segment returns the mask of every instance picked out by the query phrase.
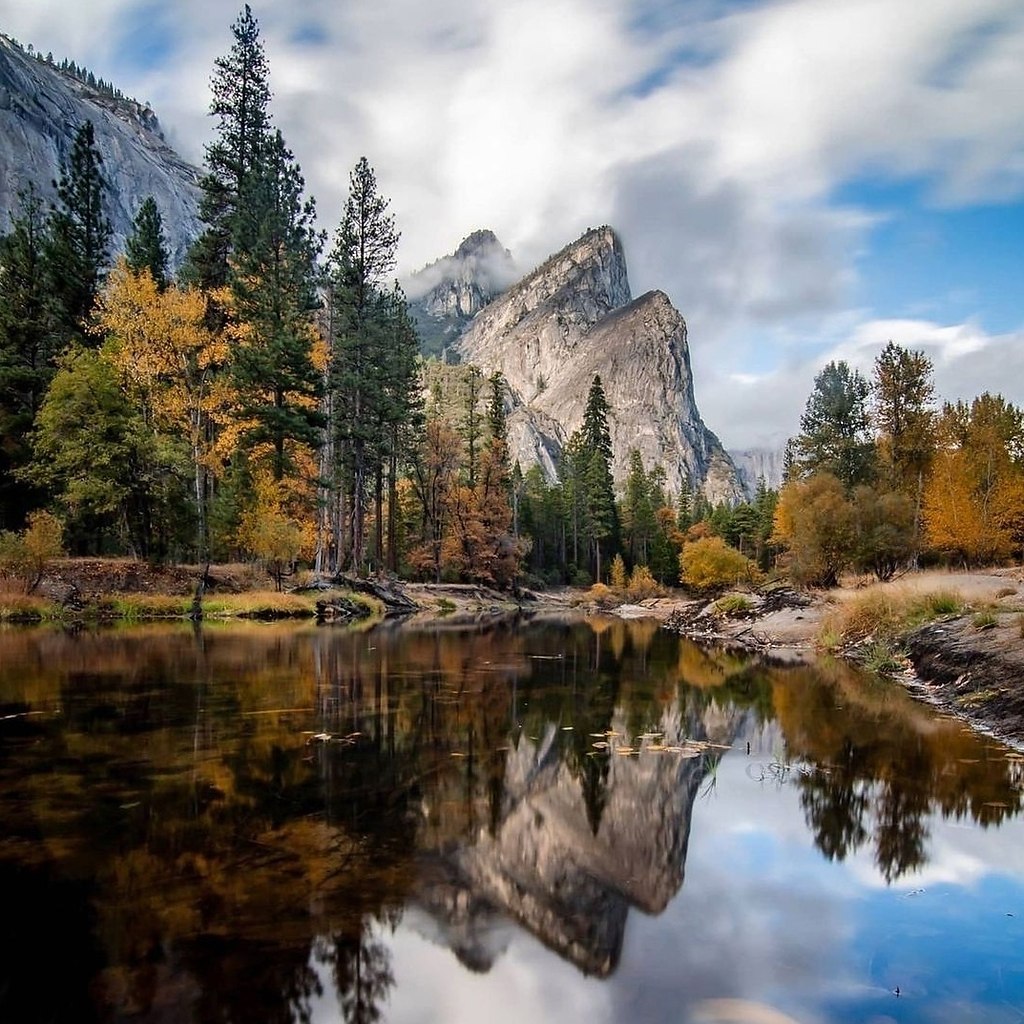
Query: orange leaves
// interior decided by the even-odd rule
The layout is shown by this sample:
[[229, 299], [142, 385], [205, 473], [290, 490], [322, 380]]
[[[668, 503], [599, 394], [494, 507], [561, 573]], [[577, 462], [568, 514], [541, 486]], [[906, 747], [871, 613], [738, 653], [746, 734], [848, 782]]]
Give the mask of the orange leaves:
[[96, 330], [108, 337], [104, 352], [160, 427], [187, 436], [198, 459], [203, 442], [206, 421], [224, 419], [234, 395], [225, 377], [214, 373], [228, 358], [228, 343], [223, 335], [210, 331], [205, 322], [208, 299], [202, 292], [171, 286], [161, 293], [148, 272], [134, 274], [121, 259], [111, 273], [95, 309]]
[[937, 454], [923, 497], [923, 515], [928, 542], [939, 550], [960, 556], [970, 562], [1001, 560], [1009, 556], [1015, 547], [1024, 543], [1024, 468], [1018, 458], [1023, 439], [1020, 412], [997, 396], [985, 394], [974, 400], [969, 408], [963, 403], [945, 408], [939, 428], [947, 446]]

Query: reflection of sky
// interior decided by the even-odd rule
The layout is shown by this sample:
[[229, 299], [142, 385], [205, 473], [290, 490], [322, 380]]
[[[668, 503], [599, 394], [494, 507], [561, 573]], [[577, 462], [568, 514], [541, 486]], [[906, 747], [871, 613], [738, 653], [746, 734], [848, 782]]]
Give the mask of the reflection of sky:
[[[829, 863], [813, 845], [795, 785], [754, 781], [748, 768], [770, 754], [744, 755], [745, 741], [738, 741], [694, 806], [684, 886], [665, 912], [655, 918], [631, 911], [620, 966], [607, 981], [586, 978], [527, 933], [505, 926], [496, 946], [508, 945], [487, 974], [468, 973], [419, 916], [408, 914], [389, 941], [396, 981], [384, 1017], [394, 1022], [487, 1022], [640, 1021], [769, 1021], [767, 1016], [713, 1016], [710, 1000], [735, 999], [770, 1006], [800, 1022], [891, 1022], [1018, 1021], [1024, 1018], [1024, 964], [1019, 953], [1024, 932], [1024, 821], [1017, 817], [997, 829], [929, 819], [928, 864], [889, 888], [873, 862], [870, 843], [841, 863]], [[325, 978], [326, 999], [313, 1020], [338, 1020], [330, 980]]]

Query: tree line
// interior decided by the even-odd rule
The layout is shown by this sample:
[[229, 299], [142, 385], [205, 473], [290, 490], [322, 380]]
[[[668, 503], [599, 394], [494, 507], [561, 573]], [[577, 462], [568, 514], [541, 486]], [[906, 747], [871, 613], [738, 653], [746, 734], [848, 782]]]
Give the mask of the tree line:
[[612, 484], [608, 403], [599, 376], [592, 379], [582, 424], [564, 446], [554, 483], [536, 465], [524, 473], [508, 456], [508, 389], [501, 376], [420, 359], [416, 328], [401, 289], [392, 277], [400, 234], [367, 158], [357, 161], [333, 235], [321, 231], [300, 168], [270, 114], [270, 76], [257, 22], [247, 5], [232, 26], [232, 46], [214, 65], [211, 81], [214, 139], [206, 148], [200, 212], [205, 226], [176, 275], [171, 273], [160, 211], [151, 197], [141, 205], [123, 253], [111, 253], [103, 166], [91, 123], [80, 125], [50, 207], [30, 188], [0, 245], [0, 530], [52, 546], [56, 523], [72, 553], [126, 553], [161, 561], [262, 559], [278, 580], [300, 559], [321, 573], [386, 571], [428, 579], [535, 584], [607, 582], [643, 595], [659, 584], [715, 585], [786, 564], [798, 582], [828, 584], [849, 564], [885, 575], [929, 551], [970, 560], [1006, 557], [1024, 535], [1021, 413], [996, 395], [936, 410], [928, 360], [890, 344], [879, 358], [872, 383], [839, 362], [820, 373], [787, 458], [787, 480], [780, 495], [762, 483], [751, 502], [713, 507], [695, 485], [669, 494], [663, 470], [633, 454], [621, 493]]

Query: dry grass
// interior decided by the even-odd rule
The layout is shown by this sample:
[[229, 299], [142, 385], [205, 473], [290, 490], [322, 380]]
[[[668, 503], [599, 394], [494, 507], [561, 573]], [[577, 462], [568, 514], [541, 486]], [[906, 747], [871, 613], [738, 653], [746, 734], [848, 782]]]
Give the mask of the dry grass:
[[13, 623], [22, 622], [26, 623], [58, 620], [61, 616], [61, 609], [59, 605], [43, 597], [6, 590], [0, 594], [0, 621]]
[[854, 595], [836, 605], [823, 621], [819, 637], [819, 644], [829, 650], [849, 644], [870, 641], [891, 644], [914, 627], [943, 616], [961, 614], [966, 606], [960, 592], [950, 589], [922, 592], [913, 589], [873, 588]]

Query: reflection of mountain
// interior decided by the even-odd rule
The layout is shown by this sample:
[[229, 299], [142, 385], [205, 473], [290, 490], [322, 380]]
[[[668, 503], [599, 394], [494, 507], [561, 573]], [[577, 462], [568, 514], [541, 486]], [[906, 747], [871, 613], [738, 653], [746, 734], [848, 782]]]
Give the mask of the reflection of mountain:
[[[560, 749], [558, 726], [551, 725], [537, 741], [524, 738], [508, 755], [500, 820], [496, 828], [480, 827], [472, 840], [429, 858], [426, 877], [419, 894], [420, 902], [447, 925], [447, 938], [462, 960], [477, 969], [490, 967], [488, 936], [496, 911], [512, 917], [550, 947], [589, 974], [609, 975], [618, 963], [628, 911], [631, 905], [651, 914], [662, 912], [682, 885], [693, 802], [716, 755], [708, 750], [694, 758], [642, 748], [640, 754], [593, 753], [609, 760], [603, 809], [596, 832], [592, 827], [584, 790]], [[664, 744], [679, 746], [687, 737], [729, 743], [739, 727], [741, 712], [711, 706], [682, 716], [676, 707], [665, 706], [653, 732], [664, 734]], [[611, 727], [620, 736], [628, 730], [618, 714]]]

